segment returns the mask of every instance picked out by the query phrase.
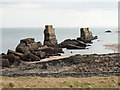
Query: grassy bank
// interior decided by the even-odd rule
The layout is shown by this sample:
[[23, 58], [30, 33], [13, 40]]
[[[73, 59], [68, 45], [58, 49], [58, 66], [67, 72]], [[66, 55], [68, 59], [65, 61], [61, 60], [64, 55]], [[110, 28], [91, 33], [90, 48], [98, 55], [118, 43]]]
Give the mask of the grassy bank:
[[70, 77], [64, 78], [50, 78], [44, 77], [46, 78], [40, 77], [32, 77], [28, 76], [30, 77], [19, 77], [15, 78], [9, 77], [2, 77], [2, 87], [5, 88], [117, 88], [120, 84], [118, 82], [118, 78], [117, 76], [107, 77], [96, 77], [80, 78], [74, 78]]

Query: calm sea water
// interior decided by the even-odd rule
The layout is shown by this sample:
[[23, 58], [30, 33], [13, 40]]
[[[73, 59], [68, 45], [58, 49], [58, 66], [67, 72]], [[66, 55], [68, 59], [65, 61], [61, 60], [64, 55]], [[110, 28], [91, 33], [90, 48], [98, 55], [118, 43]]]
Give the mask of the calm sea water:
[[[2, 47], [0, 44], [0, 51], [1, 49], [0, 53], [2, 52], [7, 53], [7, 50], [10, 49], [15, 50], [15, 48], [19, 43], [21, 39], [28, 38], [35, 38], [35, 41], [41, 41], [43, 44], [44, 37], [44, 33], [43, 35], [44, 28], [2, 28], [1, 30], [0, 28], [0, 33], [1, 35], [0, 40], [2, 44]], [[83, 54], [87, 54], [96, 53], [100, 54], [107, 53], [113, 53], [114, 51], [106, 49], [105, 49], [104, 45], [109, 44], [113, 44], [118, 43], [118, 32], [117, 34], [118, 29], [117, 28], [113, 28], [109, 29], [112, 30], [112, 33], [105, 33], [105, 30], [107, 30], [107, 28], [90, 28], [90, 31], [92, 31], [93, 35], [96, 35], [100, 38], [96, 40], [94, 40], [92, 45], [88, 47], [90, 49], [77, 50], [71, 50], [63, 49], [65, 53], [63, 54], [66, 55]], [[77, 28], [55, 28], [56, 38], [57, 36], [58, 42], [61, 42], [65, 40], [66, 39], [77, 39], [75, 38], [80, 37], [80, 32], [79, 28], [75, 27]], [[72, 51], [72, 53], [70, 52]]]

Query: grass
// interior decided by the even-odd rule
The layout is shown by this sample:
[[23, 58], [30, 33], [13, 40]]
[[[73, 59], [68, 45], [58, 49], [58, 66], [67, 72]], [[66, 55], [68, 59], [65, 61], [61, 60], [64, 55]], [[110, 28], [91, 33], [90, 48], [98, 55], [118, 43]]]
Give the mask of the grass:
[[2, 77], [2, 87], [5, 88], [118, 88], [116, 87], [120, 86], [120, 83], [118, 83], [118, 78], [117, 76], [105, 77], [96, 77], [80, 78], [75, 78], [71, 77], [63, 78], [52, 78], [44, 77], [46, 78], [40, 77], [32, 77], [28, 76], [30, 77], [19, 77], [15, 78], [11, 77]]
[[83, 56], [84, 55], [80, 56], [75, 56], [76, 61], [77, 60], [88, 59], [92, 59], [94, 57], [85, 55]]

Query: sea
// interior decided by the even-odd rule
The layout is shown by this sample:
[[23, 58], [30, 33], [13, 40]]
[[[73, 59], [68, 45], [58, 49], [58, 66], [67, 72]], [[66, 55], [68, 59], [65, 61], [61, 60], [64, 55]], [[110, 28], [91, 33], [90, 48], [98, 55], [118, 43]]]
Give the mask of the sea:
[[[64, 54], [61, 54], [67, 56], [78, 54], [99, 54], [114, 53], [114, 51], [112, 50], [106, 49], [104, 45], [113, 44], [118, 44], [118, 28], [90, 28], [88, 29], [92, 32], [93, 36], [98, 36], [98, 39], [94, 40], [93, 39], [93, 44], [89, 44], [92, 45], [87, 47], [89, 49], [85, 49], [69, 50], [64, 48], [64, 50], [63, 48]], [[15, 50], [16, 46], [19, 44], [21, 39], [30, 38], [35, 38], [35, 41], [39, 41], [43, 43], [44, 39], [44, 28], [1, 28], [0, 31], [0, 53], [7, 53], [7, 51], [8, 49]], [[56, 37], [58, 41], [58, 43], [59, 43], [65, 40], [66, 39], [77, 39], [75, 38], [80, 37], [80, 27], [56, 27], [55, 30]], [[113, 32], [109, 33], [105, 33], [106, 30], [110, 30]]]

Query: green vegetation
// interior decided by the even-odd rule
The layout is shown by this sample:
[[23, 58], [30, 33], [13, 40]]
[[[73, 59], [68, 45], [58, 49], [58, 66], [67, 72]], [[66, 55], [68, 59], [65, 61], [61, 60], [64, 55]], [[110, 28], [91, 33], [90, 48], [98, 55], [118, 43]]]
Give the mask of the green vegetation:
[[84, 55], [80, 56], [75, 56], [76, 61], [77, 60], [88, 59], [92, 59], [94, 57], [91, 56]]

